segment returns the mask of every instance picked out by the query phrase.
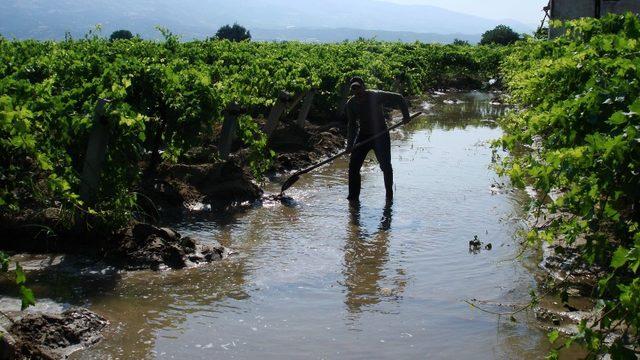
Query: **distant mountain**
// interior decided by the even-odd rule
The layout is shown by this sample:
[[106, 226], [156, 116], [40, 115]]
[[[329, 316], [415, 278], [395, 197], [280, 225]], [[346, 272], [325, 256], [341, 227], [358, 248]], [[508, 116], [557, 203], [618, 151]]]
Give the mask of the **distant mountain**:
[[97, 24], [103, 25], [103, 34], [108, 36], [114, 30], [127, 29], [144, 37], [160, 37], [154, 26], [161, 25], [182, 36], [186, 39], [211, 37], [221, 25], [237, 22], [258, 34], [266, 34], [268, 29], [289, 36], [301, 31], [315, 31], [316, 35], [310, 36], [320, 38], [338, 29], [344, 33], [346, 29], [377, 30], [380, 36], [397, 36], [387, 32], [400, 32], [402, 40], [405, 36], [416, 38], [415, 33], [450, 34], [479, 34], [503, 22], [521, 33], [533, 30], [531, 26], [510, 20], [501, 22], [451, 11], [432, 6], [395, 4], [376, 0], [208, 0], [95, 0], [89, 2], [85, 0], [1, 0], [0, 5], [0, 35], [11, 38], [61, 39], [67, 31], [76, 37], [81, 36]]
[[481, 37], [479, 34], [475, 35], [463, 34], [446, 34], [426, 33], [395, 31], [365, 30], [361, 29], [341, 28], [329, 29], [307, 28], [287, 28], [283, 29], [252, 29], [252, 35], [254, 40], [263, 41], [291, 41], [318, 42], [322, 43], [333, 42], [338, 42], [346, 40], [356, 40], [360, 38], [381, 40], [382, 41], [392, 41], [413, 42], [417, 41], [427, 43], [451, 43], [456, 39], [464, 40], [473, 43], [479, 42]]

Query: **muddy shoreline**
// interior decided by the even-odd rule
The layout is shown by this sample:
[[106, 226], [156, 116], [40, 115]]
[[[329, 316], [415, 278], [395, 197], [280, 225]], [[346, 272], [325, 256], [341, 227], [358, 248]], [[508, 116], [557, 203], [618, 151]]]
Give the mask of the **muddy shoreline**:
[[66, 310], [59, 314], [41, 313], [27, 313], [12, 322], [7, 331], [0, 325], [0, 359], [44, 359], [49, 360], [65, 358], [75, 352], [91, 346], [102, 340], [101, 332], [109, 325], [108, 320], [86, 309], [73, 307]]
[[[597, 292], [598, 280], [607, 276], [607, 270], [596, 264], [588, 264], [581, 256], [581, 247], [586, 245], [586, 239], [582, 236], [570, 245], [562, 239], [556, 239], [551, 243], [541, 243], [541, 253], [537, 268], [538, 287], [543, 295], [538, 305], [534, 307], [534, 314], [539, 323], [540, 327], [547, 331], [556, 331], [564, 337], [570, 337], [579, 333], [579, 323], [584, 322], [589, 326], [593, 326], [602, 315], [602, 310], [597, 309]], [[543, 230], [562, 217], [569, 217], [571, 214], [548, 214], [544, 212], [538, 214], [532, 211], [527, 221], [529, 228], [536, 230]], [[623, 336], [624, 330], [620, 329], [606, 337], [605, 342], [610, 345], [617, 339]], [[640, 350], [637, 344], [633, 343], [631, 339], [623, 339], [625, 345], [631, 349]], [[534, 190], [529, 190], [531, 196], [537, 196]], [[548, 196], [558, 197], [560, 193], [555, 193]]]

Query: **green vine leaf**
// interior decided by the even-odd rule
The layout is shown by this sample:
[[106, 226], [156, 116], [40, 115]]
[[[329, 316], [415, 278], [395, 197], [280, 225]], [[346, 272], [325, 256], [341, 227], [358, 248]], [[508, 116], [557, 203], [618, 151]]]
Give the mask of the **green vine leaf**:
[[630, 251], [622, 247], [619, 247], [615, 252], [613, 255], [611, 262], [611, 267], [615, 269], [617, 269], [623, 266], [627, 261], [627, 256], [629, 252]]
[[17, 285], [21, 285], [25, 283], [26, 281], [26, 276], [22, 267], [19, 263], [16, 263], [15, 276], [15, 281]]
[[28, 288], [23, 285], [20, 286], [21, 302], [21, 310], [24, 310], [30, 306], [36, 305], [35, 304], [35, 297], [32, 290]]

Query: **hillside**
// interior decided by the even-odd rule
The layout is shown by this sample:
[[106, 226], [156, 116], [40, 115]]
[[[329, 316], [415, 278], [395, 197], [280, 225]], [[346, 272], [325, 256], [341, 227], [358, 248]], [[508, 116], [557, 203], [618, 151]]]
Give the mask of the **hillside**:
[[379, 36], [410, 41], [422, 37], [406, 33], [467, 34], [476, 36], [500, 23], [504, 23], [519, 31], [531, 31], [531, 27], [515, 21], [497, 21], [451, 11], [432, 6], [402, 5], [373, 0], [354, 0], [347, 2], [335, 0], [323, 0], [320, 7], [318, 2], [299, 1], [292, 3], [285, 0], [248, 0], [241, 3], [218, 0], [187, 0], [179, 2], [167, 0], [138, 0], [127, 2], [120, 0], [95, 0], [90, 8], [82, 0], [8, 0], [0, 3], [0, 35], [11, 38], [61, 39], [67, 31], [75, 37], [81, 36], [100, 23], [106, 36], [116, 29], [125, 28], [146, 38], [156, 38], [160, 35], [155, 29], [156, 24], [166, 27], [186, 39], [207, 37], [212, 35], [219, 26], [236, 21], [250, 29], [261, 29], [287, 33], [290, 39], [304, 40], [293, 29], [306, 32], [306, 37], [319, 38], [326, 36], [331, 39], [343, 40], [335, 35], [327, 36], [327, 30], [348, 28], [361, 32], [354, 37], [371, 35], [371, 30], [401, 33]]

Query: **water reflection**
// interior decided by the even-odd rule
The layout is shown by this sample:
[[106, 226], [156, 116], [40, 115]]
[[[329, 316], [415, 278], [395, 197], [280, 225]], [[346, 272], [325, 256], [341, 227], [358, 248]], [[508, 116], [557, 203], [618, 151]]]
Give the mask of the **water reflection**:
[[[360, 203], [352, 203], [349, 207], [349, 219], [348, 234], [344, 250], [344, 265], [343, 272], [346, 291], [345, 303], [350, 314], [357, 314], [363, 311], [365, 307], [377, 304], [385, 297], [397, 296], [402, 292], [403, 286], [395, 286], [394, 289], [385, 288], [381, 285], [386, 278], [384, 272], [388, 269], [389, 255], [389, 240], [393, 214], [393, 202], [386, 202], [376, 231], [370, 233], [362, 223], [362, 207]], [[399, 273], [405, 272], [399, 269]]]
[[422, 104], [423, 110], [427, 115], [428, 121], [416, 121], [403, 129], [410, 131], [425, 129], [433, 130], [438, 129], [448, 130], [463, 129], [470, 127], [480, 127], [494, 129], [499, 127], [496, 119], [505, 114], [512, 107], [495, 102], [500, 98], [498, 94], [475, 92], [467, 93], [454, 93], [444, 98], [433, 98]]

